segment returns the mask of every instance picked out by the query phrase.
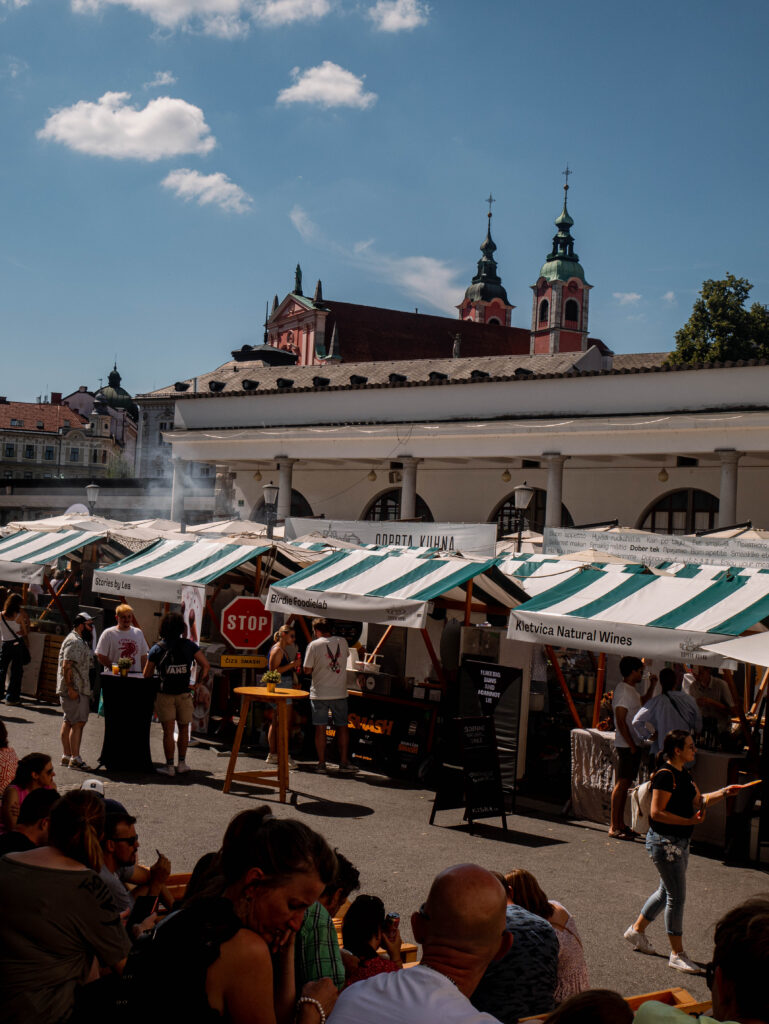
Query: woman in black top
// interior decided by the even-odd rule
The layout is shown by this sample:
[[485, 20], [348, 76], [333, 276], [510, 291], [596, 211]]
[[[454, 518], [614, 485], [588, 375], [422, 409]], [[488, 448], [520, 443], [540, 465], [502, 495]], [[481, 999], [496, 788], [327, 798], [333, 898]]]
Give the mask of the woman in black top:
[[646, 839], [646, 847], [660, 875], [660, 886], [645, 903], [637, 920], [623, 935], [640, 952], [654, 954], [654, 949], [645, 934], [646, 928], [664, 910], [665, 924], [671, 948], [669, 966], [688, 973], [700, 973], [700, 967], [683, 952], [682, 930], [689, 845], [694, 826], [704, 821], [706, 807], [739, 791], [739, 787], [727, 787], [708, 794], [701, 794], [686, 767], [694, 763], [696, 751], [693, 737], [684, 730], [673, 730], [667, 734], [658, 758], [658, 768], [652, 778], [652, 798], [649, 829]]

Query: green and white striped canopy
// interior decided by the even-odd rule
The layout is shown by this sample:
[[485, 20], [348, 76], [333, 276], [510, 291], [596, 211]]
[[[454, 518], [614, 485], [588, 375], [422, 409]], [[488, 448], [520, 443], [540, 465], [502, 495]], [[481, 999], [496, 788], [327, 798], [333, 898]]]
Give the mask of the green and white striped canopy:
[[317, 615], [343, 619], [420, 628], [424, 627], [431, 602], [440, 597], [463, 601], [469, 581], [474, 580], [473, 600], [508, 609], [526, 597], [519, 587], [499, 571], [496, 559], [479, 562], [457, 557], [430, 557], [405, 548], [398, 551], [357, 550], [336, 553], [269, 588], [267, 610], [289, 614]]
[[22, 530], [12, 534], [0, 540], [0, 579], [8, 582], [41, 583], [43, 579], [45, 568], [56, 562], [59, 557], [63, 557], [84, 546], [100, 540], [105, 534], [75, 528], [58, 530], [54, 532], [41, 532]]
[[174, 603], [181, 602], [181, 588], [186, 585], [204, 586], [228, 572], [270, 550], [270, 546], [241, 545], [214, 540], [179, 541], [164, 539], [140, 552], [93, 573], [93, 590], [125, 599], [142, 598]]
[[647, 572], [602, 571], [592, 567], [583, 567], [562, 582], [556, 583], [513, 610], [508, 629], [509, 638], [531, 642], [702, 664], [719, 664], [722, 659], [715, 653], [702, 650], [702, 645], [716, 643], [737, 636], [769, 615], [769, 574], [756, 572], [733, 575], [722, 571], [715, 579], [706, 574], [684, 577], [654, 575]]

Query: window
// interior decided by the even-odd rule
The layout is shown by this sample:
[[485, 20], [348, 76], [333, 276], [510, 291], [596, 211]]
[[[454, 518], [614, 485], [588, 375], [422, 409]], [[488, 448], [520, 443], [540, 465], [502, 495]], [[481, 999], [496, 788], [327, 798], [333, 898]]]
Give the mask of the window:
[[80, 458], [80, 449], [76, 448], [72, 448], [70, 451], [70, 462], [79, 462]]
[[549, 304], [548, 300], [544, 299], [540, 304], [539, 309], [539, 324], [547, 324], [549, 319]]
[[642, 528], [656, 533], [667, 534], [688, 534], [715, 528], [719, 501], [713, 494], [697, 489], [683, 489], [669, 493], [655, 503], [647, 512], [642, 523]]
[[41, 429], [40, 430], [44, 429], [44, 422], [42, 421], [38, 421], [37, 424], [37, 429]]
[[11, 471], [5, 471], [3, 476], [7, 479], [12, 479], [13, 477], [13, 472]]
[[564, 318], [565, 322], [577, 324], [579, 320], [579, 305], [575, 299], [568, 299], [565, 305]]
[[102, 450], [101, 456], [101, 460], [102, 464], [106, 464], [107, 460], [107, 452], [106, 450]]
[[490, 324], [501, 325], [501, 321], [496, 317], [492, 317], [488, 322]]
[[26, 479], [30, 479], [34, 478], [32, 472], [27, 471], [23, 473], [23, 478]]
[[54, 461], [55, 452], [54, 448], [51, 446], [46, 446], [44, 453], [44, 459], [47, 461]]
[[95, 448], [92, 452], [92, 456], [91, 460], [93, 464], [98, 462], [98, 452]]
[[[382, 522], [400, 519], [400, 511], [401, 493], [400, 489], [393, 489], [382, 494], [369, 505], [363, 516], [365, 520]], [[417, 494], [415, 505], [415, 518], [425, 522], [433, 522], [434, 518], [429, 508], [423, 499]]]
[[5, 458], [15, 458], [15, 445], [11, 444], [6, 444], [4, 449], [5, 453]]
[[34, 445], [25, 445], [25, 450], [24, 454], [26, 459], [34, 459], [36, 454]]
[[10, 425], [13, 427], [23, 427], [23, 421], [15, 418], [11, 418]]
[[[509, 494], [498, 506], [490, 518], [491, 523], [496, 520], [498, 537], [501, 537], [518, 532], [518, 514], [515, 508], [514, 499], [514, 494]], [[545, 521], [546, 499], [546, 490], [537, 488], [524, 515], [523, 529], [539, 533], [543, 533]], [[561, 505], [561, 527], [570, 527], [574, 525], [572, 517], [565, 505]]]

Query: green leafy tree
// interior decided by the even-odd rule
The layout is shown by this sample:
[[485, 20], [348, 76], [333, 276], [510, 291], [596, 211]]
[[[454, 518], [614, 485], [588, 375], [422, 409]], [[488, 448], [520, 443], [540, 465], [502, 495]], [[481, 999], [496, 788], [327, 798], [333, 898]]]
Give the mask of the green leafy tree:
[[676, 350], [670, 355], [670, 362], [674, 364], [716, 361], [731, 361], [769, 357], [769, 308], [757, 302], [748, 309], [745, 304], [753, 285], [747, 280], [727, 273], [725, 280], [705, 280], [688, 321], [676, 334]]

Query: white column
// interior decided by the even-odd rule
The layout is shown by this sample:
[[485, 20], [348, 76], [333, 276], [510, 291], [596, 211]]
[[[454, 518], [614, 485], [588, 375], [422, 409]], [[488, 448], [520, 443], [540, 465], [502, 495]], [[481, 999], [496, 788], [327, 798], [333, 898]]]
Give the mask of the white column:
[[172, 457], [173, 475], [171, 501], [171, 519], [177, 522], [182, 522], [184, 513], [184, 483], [185, 461], [178, 457]]
[[277, 517], [278, 521], [284, 520], [290, 516], [292, 488], [292, 478], [293, 466], [295, 461], [285, 456], [276, 456], [276, 461], [279, 465], [279, 489], [277, 505]]
[[563, 468], [566, 457], [554, 452], [546, 452], [542, 454], [547, 463], [548, 471], [546, 489], [545, 527], [561, 527], [562, 494], [563, 484]]
[[407, 455], [400, 455], [397, 460], [403, 462], [401, 490], [400, 517], [403, 520], [415, 518], [417, 486], [416, 484], [417, 466], [421, 460]]
[[720, 455], [721, 465], [718, 522], [718, 527], [725, 527], [735, 524], [737, 520], [737, 497], [738, 463], [743, 453], [737, 451], [733, 449], [716, 449], [716, 454]]

